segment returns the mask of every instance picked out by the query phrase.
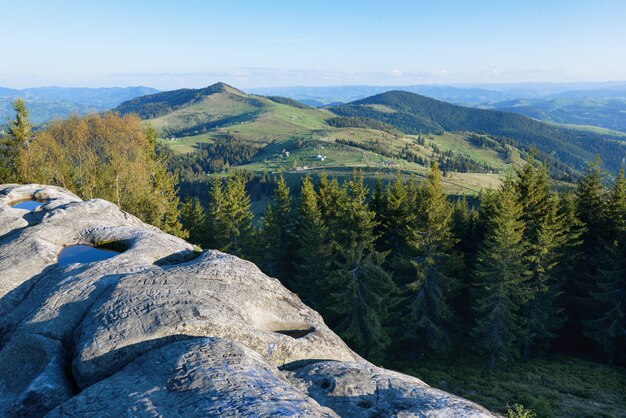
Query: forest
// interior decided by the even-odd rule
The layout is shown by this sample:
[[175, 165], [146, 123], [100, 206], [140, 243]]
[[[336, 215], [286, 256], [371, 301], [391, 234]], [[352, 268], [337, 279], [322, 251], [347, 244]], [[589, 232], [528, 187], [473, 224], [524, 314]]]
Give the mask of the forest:
[[[24, 102], [15, 102], [16, 115], [1, 143], [0, 182], [33, 182], [63, 186], [85, 199], [97, 197], [108, 199], [143, 220], [205, 248], [218, 249], [252, 261], [267, 274], [278, 279], [324, 317], [325, 322], [356, 351], [373, 362], [409, 372], [422, 365], [472, 356], [484, 370], [502, 371], [558, 352], [621, 367], [626, 363], [626, 183], [623, 168], [615, 178], [603, 170], [599, 159], [588, 166], [572, 191], [555, 191], [545, 165], [536, 158], [505, 176], [500, 189], [484, 191], [471, 204], [463, 198], [451, 199], [443, 188], [439, 163], [432, 161], [427, 179], [407, 178], [398, 173], [394, 181], [385, 183], [379, 178], [370, 190], [359, 170], [344, 183], [325, 175], [304, 177], [297, 190], [291, 190], [282, 176], [263, 181], [264, 192], [272, 194], [271, 202], [261, 217], [255, 220], [248, 191], [249, 172], [233, 171], [227, 176], [213, 176], [203, 192], [208, 199], [180, 199], [176, 192], [177, 177], [167, 169], [167, 153], [157, 152], [155, 131], [133, 116], [110, 113], [71, 118], [54, 122], [38, 132], [32, 132]], [[226, 152], [221, 160], [207, 159], [199, 171], [216, 171], [256, 151], [226, 140], [207, 146], [207, 156], [222, 147]]]
[[472, 344], [492, 369], [512, 359], [532, 357], [552, 347], [573, 347], [580, 353], [594, 353], [610, 364], [623, 361], [624, 323], [626, 224], [626, 181], [622, 170], [611, 186], [604, 186], [604, 173], [597, 162], [590, 166], [573, 193], [554, 193], [544, 166], [536, 161], [508, 176], [499, 190], [482, 193], [479, 207], [470, 207], [464, 199], [450, 201], [444, 191], [438, 166], [433, 162], [427, 181], [404, 180], [400, 175], [391, 183], [368, 190], [361, 172], [341, 185], [337, 180], [323, 176], [316, 181], [309, 177], [303, 180], [298, 199], [294, 198], [283, 178], [278, 179], [272, 203], [264, 213], [260, 228], [255, 227], [242, 173], [223, 179], [213, 177], [206, 208], [196, 199], [183, 204], [183, 223], [190, 232], [190, 239], [206, 248], [217, 248], [251, 260], [269, 275], [276, 277], [319, 311], [356, 350], [376, 361], [384, 361], [387, 355], [419, 359]]

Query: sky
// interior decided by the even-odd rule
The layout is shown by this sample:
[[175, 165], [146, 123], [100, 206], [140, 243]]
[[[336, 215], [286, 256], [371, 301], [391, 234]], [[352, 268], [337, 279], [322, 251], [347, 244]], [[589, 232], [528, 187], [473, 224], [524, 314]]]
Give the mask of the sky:
[[143, 85], [163, 89], [204, 86], [223, 81], [240, 88], [285, 86], [459, 84], [529, 82], [626, 81], [626, 0], [358, 0], [261, 0], [195, 1], [93, 0], [89, 1], [1, 0], [3, 40], [0, 58], [0, 86], [18, 88], [55, 85], [60, 86], [99, 87]]

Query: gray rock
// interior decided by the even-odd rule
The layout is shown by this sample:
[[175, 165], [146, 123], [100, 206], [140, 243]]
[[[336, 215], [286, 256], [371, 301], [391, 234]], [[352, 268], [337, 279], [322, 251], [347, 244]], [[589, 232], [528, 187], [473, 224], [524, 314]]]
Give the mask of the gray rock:
[[48, 414], [47, 417], [104, 416], [163, 416], [196, 417], [216, 416], [223, 417], [252, 416], [337, 417], [332, 411], [319, 405], [312, 399], [291, 385], [277, 369], [269, 364], [256, 352], [233, 342], [215, 338], [194, 338], [172, 343], [150, 351], [137, 359], [116, 374], [89, 387]]
[[[458, 416], [491, 416], [488, 411], [468, 401], [431, 388], [419, 380], [372, 366], [352, 351], [324, 323], [321, 317], [275, 280], [264, 275], [254, 264], [217, 251], [194, 252], [193, 246], [144, 223], [108, 202], [97, 199], [84, 202], [63, 189], [37, 185], [0, 185], [0, 416], [42, 416], [54, 409], [51, 416], [181, 416], [219, 415], [224, 416], [277, 415], [326, 416], [342, 415], [419, 416], [450, 414]], [[68, 245], [113, 243], [124, 252], [101, 262], [58, 266], [57, 255]], [[34, 197], [48, 202], [33, 212], [8, 207], [11, 202]], [[330, 379], [334, 385], [332, 394], [316, 385], [322, 379]]]
[[332, 361], [315, 361], [311, 362], [299, 362], [280, 368], [294, 385], [317, 401], [321, 405], [328, 407], [340, 416], [391, 417], [395, 416], [408, 417], [475, 417], [490, 416], [488, 411], [467, 400], [453, 396], [446, 392], [430, 387], [419, 379], [371, 365], [358, 362]]

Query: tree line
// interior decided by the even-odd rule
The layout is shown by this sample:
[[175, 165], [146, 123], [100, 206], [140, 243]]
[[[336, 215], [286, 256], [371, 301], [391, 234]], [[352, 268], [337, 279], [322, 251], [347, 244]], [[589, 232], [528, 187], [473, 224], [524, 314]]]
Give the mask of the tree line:
[[481, 194], [479, 208], [470, 207], [465, 200], [450, 201], [444, 190], [438, 165], [434, 162], [426, 180], [398, 178], [386, 185], [379, 180], [373, 190], [366, 188], [361, 172], [343, 183], [325, 176], [304, 179], [295, 197], [283, 177], [278, 178], [273, 198], [257, 226], [254, 222], [242, 173], [212, 180], [207, 206], [194, 199], [184, 204], [183, 223], [189, 228], [191, 240], [205, 247], [223, 250], [254, 261], [266, 274], [275, 277], [323, 315], [327, 323], [358, 352], [379, 363], [391, 357], [418, 359], [473, 347], [491, 368], [500, 366], [510, 360], [538, 355], [553, 347], [575, 347], [580, 352], [590, 353], [590, 344], [611, 363], [624, 360], [626, 288], [626, 182], [622, 171], [610, 187], [605, 186], [599, 163], [592, 164], [573, 193], [555, 193], [543, 164], [535, 160], [506, 177], [500, 189]]

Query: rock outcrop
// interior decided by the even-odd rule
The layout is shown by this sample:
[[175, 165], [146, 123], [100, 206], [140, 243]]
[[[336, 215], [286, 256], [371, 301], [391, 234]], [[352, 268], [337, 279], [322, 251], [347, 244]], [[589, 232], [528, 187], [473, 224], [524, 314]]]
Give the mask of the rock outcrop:
[[[311, 417], [358, 416], [494, 416], [482, 407], [429, 386], [415, 378], [376, 367], [355, 354], [325, 324], [318, 313], [309, 308], [277, 281], [264, 275], [254, 264], [217, 251], [196, 252], [192, 245], [145, 224], [106, 201], [97, 199], [84, 202], [64, 189], [38, 185], [0, 185], [0, 416], [302, 416]], [[97, 262], [62, 265], [56, 259], [64, 247], [77, 244], [113, 247], [122, 252], [112, 258]], [[45, 202], [33, 211], [14, 208], [9, 205], [23, 199], [34, 199]]]

